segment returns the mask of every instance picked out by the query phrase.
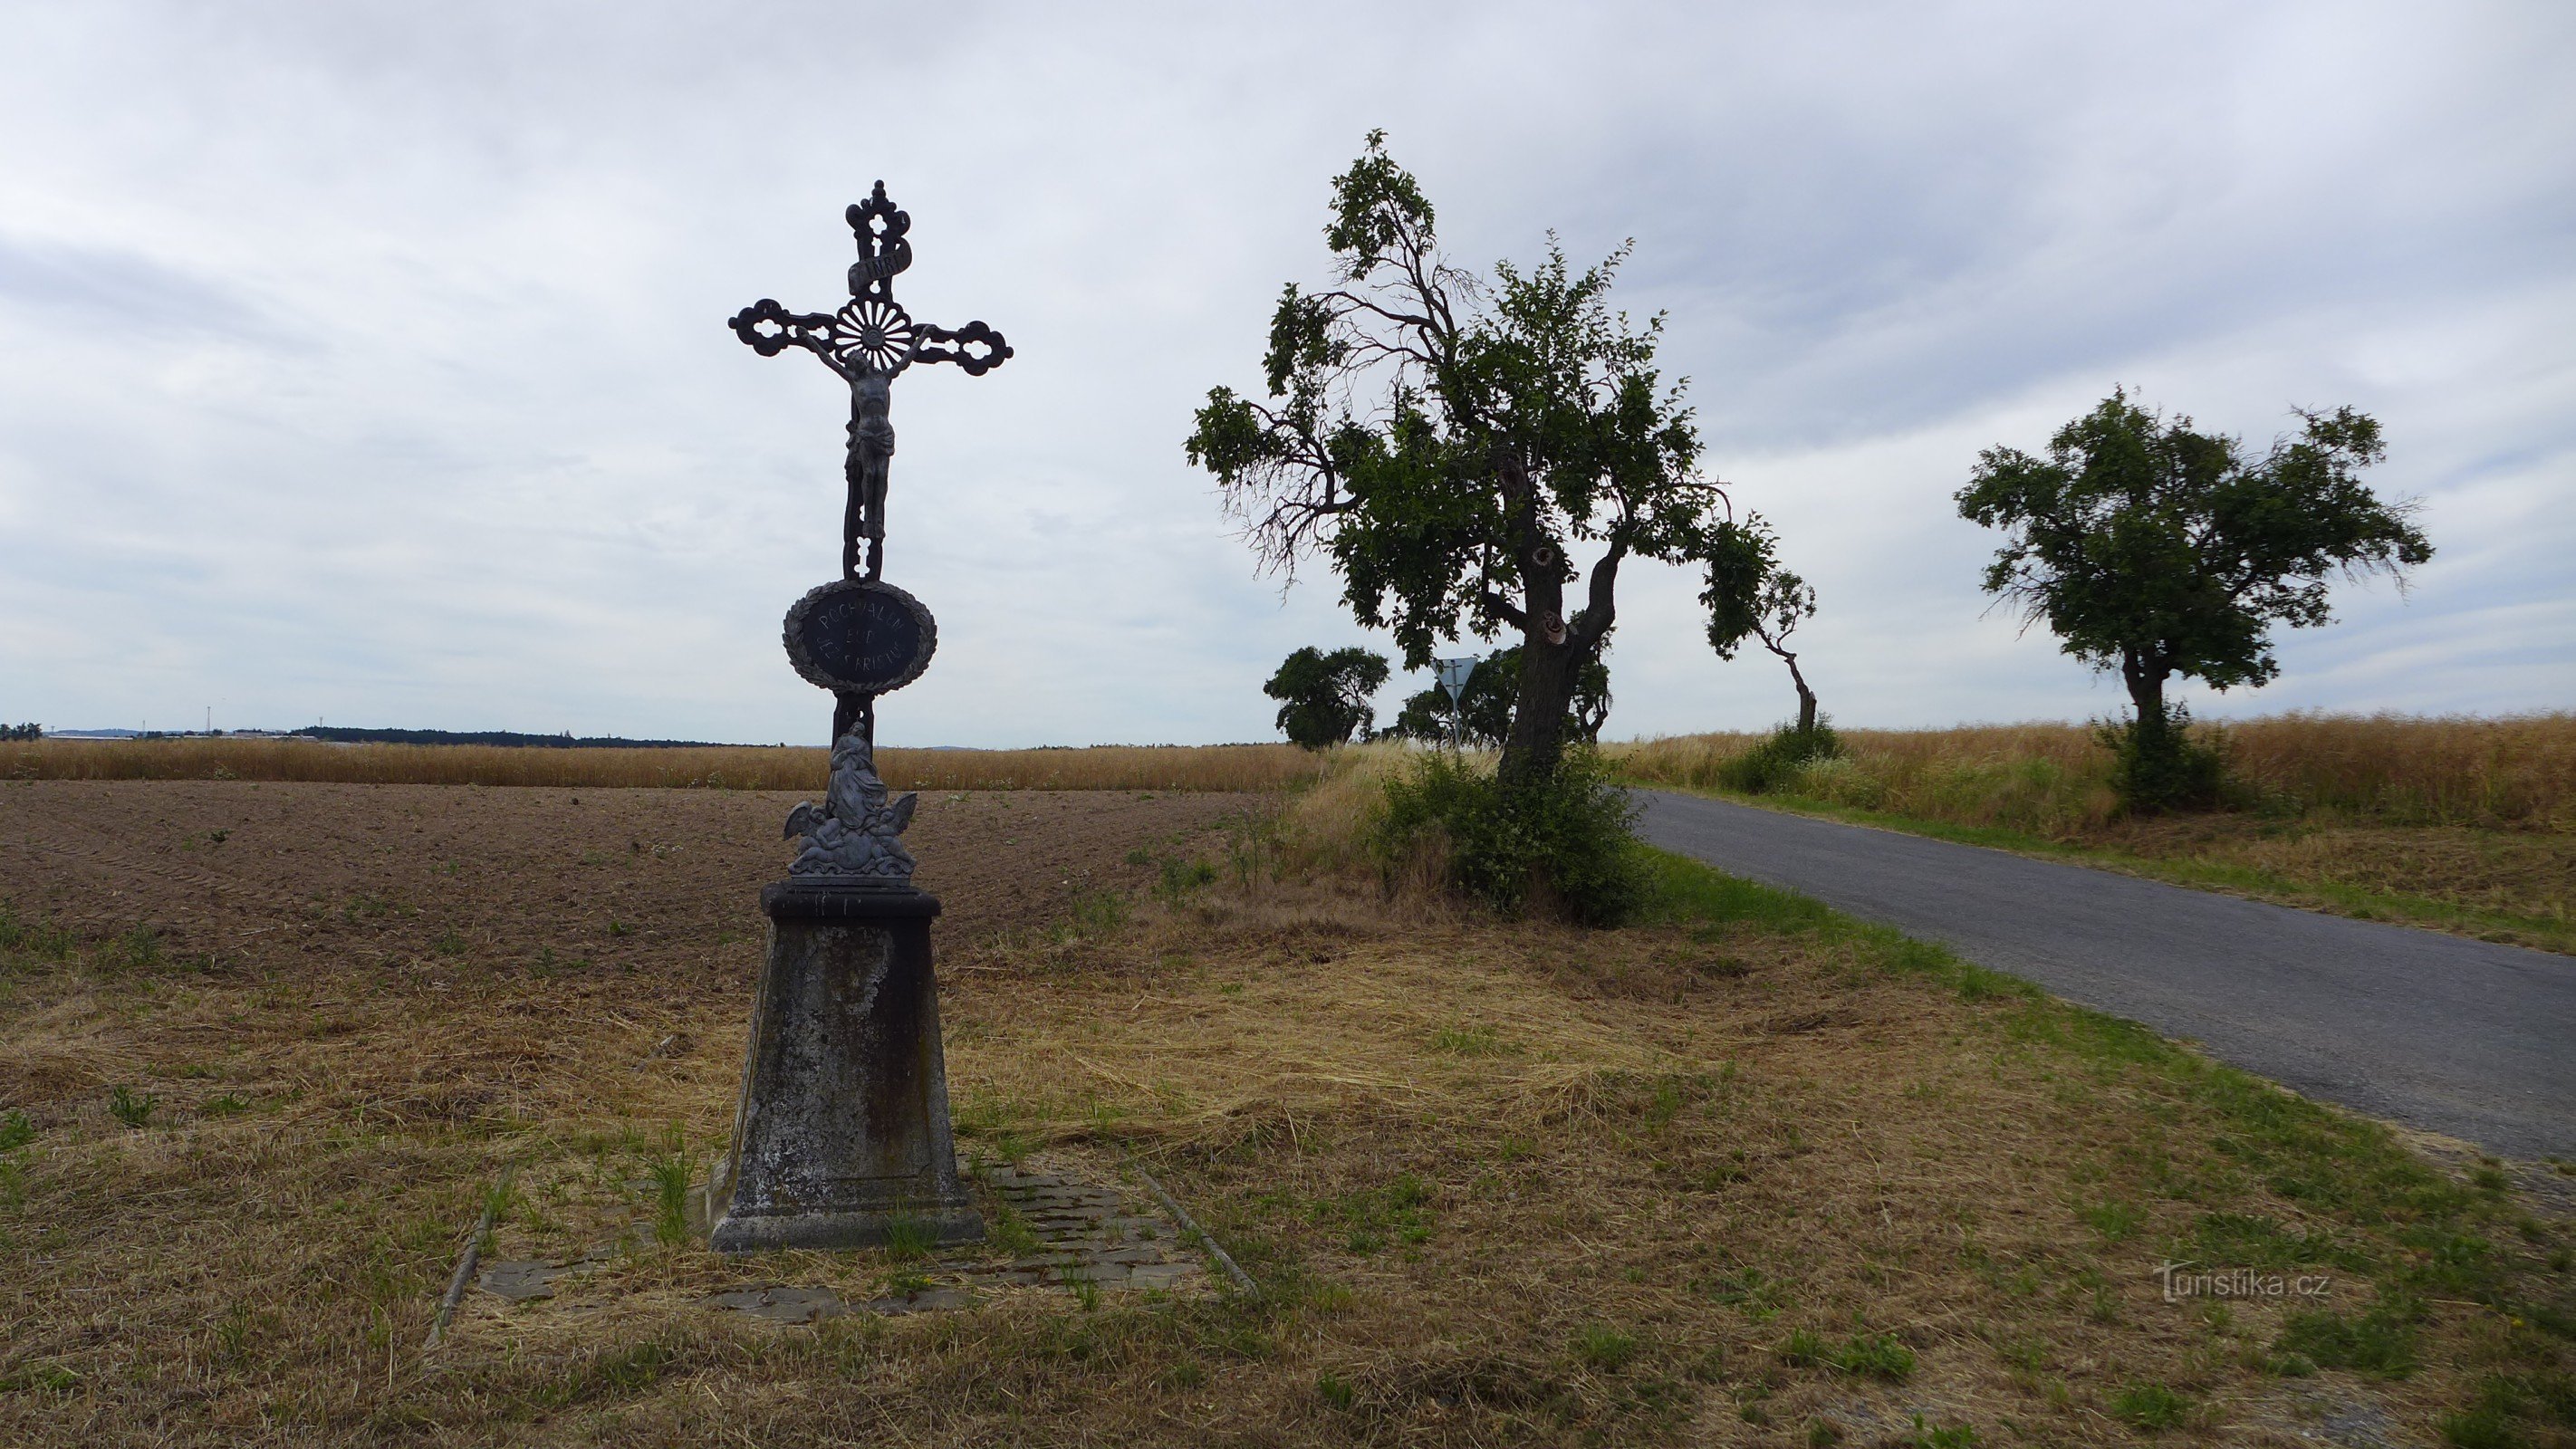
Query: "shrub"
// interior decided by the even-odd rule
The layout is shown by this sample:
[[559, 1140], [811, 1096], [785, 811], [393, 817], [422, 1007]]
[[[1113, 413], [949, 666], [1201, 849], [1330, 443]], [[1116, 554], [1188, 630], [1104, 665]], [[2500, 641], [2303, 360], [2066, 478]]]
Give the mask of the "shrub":
[[1589, 748], [1569, 751], [1553, 778], [1509, 790], [1471, 762], [1432, 752], [1410, 771], [1389, 777], [1373, 843], [1381, 866], [1392, 879], [1421, 854], [1445, 848], [1448, 885], [1503, 912], [1538, 907], [1586, 924], [1612, 924], [1631, 915], [1646, 899], [1649, 883], [1643, 854], [1630, 829], [1635, 807], [1609, 781], [1606, 766]]
[[1725, 763], [1720, 772], [1719, 784], [1744, 793], [1760, 794], [1776, 790], [1789, 783], [1802, 767], [1812, 762], [1836, 758], [1842, 753], [1839, 739], [1828, 721], [1821, 719], [1811, 728], [1803, 729], [1791, 724], [1779, 727], [1771, 737]]
[[2188, 731], [2188, 712], [2176, 704], [2162, 720], [2143, 715], [2120, 723], [2103, 722], [2096, 726], [2098, 740], [2114, 754], [2111, 783], [2122, 807], [2133, 814], [2153, 814], [2168, 810], [2206, 810], [2221, 805], [2227, 784], [2224, 737], [2193, 739]]

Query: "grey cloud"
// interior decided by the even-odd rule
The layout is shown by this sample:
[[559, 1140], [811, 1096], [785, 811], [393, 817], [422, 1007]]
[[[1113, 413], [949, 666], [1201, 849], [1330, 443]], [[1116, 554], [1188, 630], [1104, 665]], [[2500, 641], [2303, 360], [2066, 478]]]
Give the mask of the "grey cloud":
[[[217, 9], [141, 3], [21, 13], [0, 50], [0, 336], [0, 620], [0, 714], [74, 725], [175, 717], [220, 697], [239, 723], [340, 720], [807, 740], [825, 712], [776, 654], [778, 612], [832, 566], [842, 400], [810, 358], [756, 359], [721, 324], [753, 297], [827, 307], [850, 252], [838, 212], [879, 176], [914, 214], [918, 257], [900, 292], [919, 317], [1001, 326], [1020, 356], [979, 380], [932, 368], [900, 385], [892, 572], [941, 613], [941, 662], [886, 710], [889, 739], [968, 744], [1267, 737], [1260, 680], [1298, 644], [1364, 642], [1322, 567], [1286, 596], [1254, 572], [1178, 443], [1208, 385], [1251, 385], [1277, 285], [1319, 276], [1326, 183], [1378, 123], [1441, 204], [1444, 237], [1464, 263], [1533, 255], [1552, 226], [1579, 260], [1636, 236], [1622, 301], [1670, 311], [1669, 371], [1693, 377], [1712, 462], [1826, 594], [1808, 664], [1847, 723], [2099, 713], [2112, 699], [2046, 638], [1981, 615], [1982, 538], [1946, 502], [1981, 445], [2033, 444], [2116, 382], [2260, 441], [2299, 403], [2372, 407], [2393, 439], [2385, 487], [2424, 495], [2440, 556], [2410, 600], [2350, 591], [2337, 627], [2285, 641], [2283, 683], [2220, 707], [2528, 708], [2576, 695], [2564, 573], [2572, 472], [2576, 105], [2559, 96], [2576, 37], [2561, 7], [2182, 6], [2120, 16], [2055, 6], [1859, 6], [1758, 16], [1641, 5], [1265, 13], [1188, 8], [855, 10], [839, 5]], [[1700, 641], [1686, 572], [1640, 569], [1622, 603], [1614, 733], [1767, 724], [1787, 707], [1767, 660], [1720, 666]], [[119, 332], [129, 313], [182, 332]]]

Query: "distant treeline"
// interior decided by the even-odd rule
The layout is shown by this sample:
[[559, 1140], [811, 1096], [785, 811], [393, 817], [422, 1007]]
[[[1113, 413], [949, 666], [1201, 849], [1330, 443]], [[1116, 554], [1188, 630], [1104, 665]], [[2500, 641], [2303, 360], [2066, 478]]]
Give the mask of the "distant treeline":
[[294, 736], [336, 743], [380, 743], [426, 745], [474, 745], [512, 747], [572, 749], [695, 748], [741, 748], [746, 746], [722, 746], [716, 742], [612, 737], [578, 737], [567, 734], [544, 735], [510, 731], [479, 731], [455, 732], [431, 729], [379, 729], [315, 726], [294, 731]]

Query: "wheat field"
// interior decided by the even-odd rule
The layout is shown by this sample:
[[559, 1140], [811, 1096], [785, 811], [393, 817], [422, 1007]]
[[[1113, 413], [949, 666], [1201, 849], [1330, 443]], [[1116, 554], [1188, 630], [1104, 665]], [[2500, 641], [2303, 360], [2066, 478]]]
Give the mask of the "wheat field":
[[[2564, 832], [2576, 827], [2576, 711], [2482, 718], [2294, 713], [2194, 727], [2196, 735], [2218, 744], [2250, 806], [2301, 813], [2327, 811], [2392, 825], [2460, 825]], [[1999, 826], [2059, 836], [2099, 828], [2116, 814], [2110, 755], [2087, 725], [2039, 722], [1909, 731], [1854, 729], [1841, 731], [1844, 757], [1810, 765], [1791, 783], [1790, 793], [1842, 805], [1978, 826]], [[1714, 732], [1605, 747], [1624, 775], [1640, 782], [1704, 788], [1717, 784], [1723, 765], [1767, 736]]]
[[[2194, 728], [2223, 749], [2251, 805], [2300, 813], [2326, 811], [2387, 824], [2477, 826], [2565, 832], [2576, 828], [2576, 711], [2487, 718], [2293, 713]], [[283, 739], [182, 738], [114, 741], [46, 740], [0, 746], [0, 779], [223, 779], [404, 784], [813, 790], [822, 788], [828, 764], [825, 749], [752, 747], [561, 749], [490, 746], [342, 745]], [[1845, 756], [1806, 767], [1791, 793], [1840, 805], [2059, 835], [2095, 830], [2116, 816], [2108, 754], [2085, 724], [2034, 722], [1920, 730], [1842, 730]], [[890, 787], [922, 790], [1284, 790], [1323, 780], [1395, 747], [1312, 753], [1282, 744], [1007, 750], [880, 750], [877, 761]], [[1626, 778], [1698, 789], [1715, 784], [1724, 765], [1765, 736], [1721, 731], [1604, 746]]]
[[[295, 739], [215, 737], [117, 741], [47, 740], [0, 746], [0, 779], [177, 780], [223, 779], [391, 784], [821, 790], [828, 774], [828, 751], [818, 747], [591, 748], [571, 749], [468, 745], [335, 744]], [[890, 787], [901, 790], [1278, 790], [1322, 776], [1324, 757], [1281, 744], [1190, 747], [1104, 746], [1077, 749], [969, 750], [881, 749], [876, 762]]]

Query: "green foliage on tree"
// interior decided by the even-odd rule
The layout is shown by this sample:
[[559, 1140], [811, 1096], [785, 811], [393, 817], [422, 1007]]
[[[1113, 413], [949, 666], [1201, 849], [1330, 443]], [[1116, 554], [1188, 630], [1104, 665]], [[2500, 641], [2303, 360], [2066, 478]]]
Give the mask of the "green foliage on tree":
[[1324, 653], [1310, 646], [1291, 653], [1264, 687], [1265, 695], [1283, 702], [1276, 716], [1276, 726], [1295, 744], [1313, 751], [1350, 740], [1355, 734], [1365, 734], [1375, 717], [1370, 699], [1389, 677], [1389, 662], [1376, 652], [1355, 646]]
[[1817, 607], [1815, 591], [1801, 576], [1780, 566], [1775, 535], [1758, 513], [1722, 539], [1705, 560], [1707, 576], [1700, 600], [1709, 613], [1706, 637], [1721, 660], [1731, 661], [1747, 637], [1754, 638], [1788, 666], [1800, 703], [1795, 731], [1802, 737], [1814, 737], [1817, 730], [1817, 699], [1798, 666], [1798, 654], [1786, 646], [1799, 624], [1813, 617]]
[[2124, 795], [2134, 809], [2186, 804], [2215, 785], [2215, 765], [2195, 764], [2178, 715], [2164, 699], [2167, 681], [2180, 674], [2219, 689], [2267, 683], [2280, 672], [2270, 638], [2273, 626], [2314, 627], [2329, 622], [2328, 586], [2334, 575], [2403, 574], [2430, 559], [2433, 549], [2411, 520], [2417, 504], [2382, 502], [2357, 476], [2386, 457], [2377, 422], [2350, 408], [2302, 413], [2302, 434], [2250, 457], [2237, 438], [2195, 432], [2187, 416], [2164, 420], [2117, 390], [2091, 412], [2058, 430], [2043, 459], [2006, 447], [1989, 448], [1956, 500], [1963, 517], [2007, 534], [1984, 578], [1984, 588], [2059, 635], [2063, 650], [2099, 670], [2120, 672], [2135, 714], [2118, 732]]
[[[1332, 284], [1312, 292], [1290, 283], [1274, 311], [1264, 363], [1265, 399], [1213, 388], [1186, 443], [1188, 458], [1211, 473], [1265, 565], [1292, 573], [1299, 558], [1321, 552], [1343, 578], [1344, 598], [1362, 624], [1391, 629], [1409, 668], [1423, 669], [1442, 640], [1516, 632], [1522, 660], [1499, 773], [1507, 788], [1553, 774], [1567, 739], [1568, 705], [1614, 624], [1617, 575], [1630, 556], [1696, 561], [1722, 529], [1723, 494], [1698, 473], [1700, 441], [1678, 386], [1666, 386], [1654, 365], [1661, 316], [1637, 330], [1607, 304], [1620, 253], [1577, 272], [1553, 240], [1536, 267], [1498, 263], [1489, 282], [1450, 266], [1437, 247], [1432, 206], [1415, 179], [1388, 156], [1381, 131], [1335, 184], [1326, 241], [1335, 265]], [[1585, 571], [1570, 558], [1578, 545], [1598, 549]]]
[[[1435, 686], [1408, 697], [1396, 721], [1384, 732], [1390, 737], [1445, 743], [1453, 738], [1452, 723], [1461, 725], [1457, 738], [1476, 748], [1499, 748], [1505, 741], [1519, 690], [1520, 647], [1512, 645], [1482, 660], [1470, 676], [1457, 709], [1446, 691]], [[1566, 739], [1595, 744], [1612, 704], [1607, 663], [1596, 657], [1583, 667], [1567, 705]]]
[[30, 741], [42, 739], [44, 735], [43, 727], [37, 723], [26, 723], [14, 726], [0, 726], [0, 741]]

